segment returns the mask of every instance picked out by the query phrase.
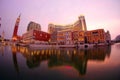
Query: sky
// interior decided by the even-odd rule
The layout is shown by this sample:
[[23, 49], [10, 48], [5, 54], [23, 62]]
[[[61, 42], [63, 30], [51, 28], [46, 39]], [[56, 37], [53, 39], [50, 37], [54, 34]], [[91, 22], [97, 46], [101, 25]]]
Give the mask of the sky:
[[86, 16], [85, 17], [87, 28], [87, 30], [92, 30], [99, 29], [103, 28], [105, 31], [109, 30], [111, 35], [112, 40], [113, 39], [118, 35], [120, 34], [120, 4], [120, 0], [0, 0], [0, 15], [1, 19], [0, 21], [1, 25], [0, 30], [0, 36], [4, 30], [5, 34], [5, 38], [9, 39], [11, 38], [13, 33], [14, 27], [17, 18], [21, 13], [21, 20], [19, 26], [18, 35], [21, 35], [26, 32], [27, 26], [30, 21], [33, 21], [40, 24], [41, 26], [42, 31], [43, 31], [47, 32], [48, 28], [48, 24], [50, 23], [63, 25], [72, 24], [77, 21], [79, 16], [82, 15]]

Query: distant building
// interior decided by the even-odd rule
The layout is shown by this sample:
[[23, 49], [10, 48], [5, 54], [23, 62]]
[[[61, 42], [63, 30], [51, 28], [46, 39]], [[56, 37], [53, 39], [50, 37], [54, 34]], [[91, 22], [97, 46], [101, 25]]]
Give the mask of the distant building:
[[108, 30], [105, 34], [105, 37], [106, 43], [111, 43], [111, 36], [109, 31]]
[[120, 42], [120, 35], [116, 36], [115, 40], [116, 42]]
[[37, 23], [31, 21], [28, 25], [27, 30], [27, 31], [34, 30], [39, 30], [40, 32], [41, 28], [41, 25]]

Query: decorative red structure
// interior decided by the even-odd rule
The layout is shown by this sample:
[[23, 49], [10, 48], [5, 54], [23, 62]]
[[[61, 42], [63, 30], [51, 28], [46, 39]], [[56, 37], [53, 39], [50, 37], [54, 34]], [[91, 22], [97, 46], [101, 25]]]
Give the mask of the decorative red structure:
[[33, 31], [33, 35], [35, 40], [44, 41], [49, 41], [50, 37], [50, 34], [42, 31], [34, 30]]
[[18, 40], [18, 35], [17, 35], [19, 23], [20, 21], [20, 16], [21, 16], [20, 14], [16, 21], [13, 34], [12, 39], [14, 41]]

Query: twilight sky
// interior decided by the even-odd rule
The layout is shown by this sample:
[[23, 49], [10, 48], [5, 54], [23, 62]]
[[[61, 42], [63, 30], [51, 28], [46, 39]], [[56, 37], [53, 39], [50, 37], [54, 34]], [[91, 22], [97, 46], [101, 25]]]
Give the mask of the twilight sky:
[[0, 21], [1, 25], [0, 30], [0, 35], [4, 29], [5, 34], [5, 38], [11, 38], [12, 36], [15, 23], [16, 19], [19, 15], [21, 12], [21, 19], [18, 32], [18, 35], [21, 35], [26, 32], [27, 26], [30, 21], [32, 21], [36, 22], [40, 24], [43, 31], [47, 32], [48, 26], [49, 23], [65, 25], [70, 24], [72, 24], [78, 20], [78, 16], [82, 15], [81, 14], [85, 16], [87, 27], [88, 30], [91, 30], [104, 28], [106, 32], [108, 30], [109, 30], [113, 40], [119, 33], [120, 35], [120, 0], [0, 0], [0, 15], [1, 19]]

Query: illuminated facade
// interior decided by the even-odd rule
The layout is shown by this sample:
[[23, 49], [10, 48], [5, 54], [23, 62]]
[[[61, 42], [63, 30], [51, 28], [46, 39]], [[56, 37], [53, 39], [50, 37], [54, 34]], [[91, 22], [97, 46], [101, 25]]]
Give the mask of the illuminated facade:
[[70, 29], [72, 30], [73, 29], [73, 25], [68, 25], [62, 26], [64, 25], [59, 25], [49, 24], [48, 27], [48, 31], [49, 33], [53, 33], [54, 31], [58, 31]]
[[111, 37], [109, 31], [105, 32], [104, 29], [96, 29], [98, 30], [85, 31], [87, 32], [81, 31], [68, 30], [64, 30], [58, 31], [57, 36], [57, 42], [60, 44], [77, 44], [92, 43], [111, 43]]
[[40, 24], [36, 23], [31, 21], [28, 25], [27, 30], [27, 32], [22, 35], [22, 39], [23, 37], [22, 41], [25, 43], [35, 43], [36, 41], [40, 42], [38, 41], [49, 41], [50, 37], [50, 34], [45, 32], [41, 31], [41, 27]]
[[87, 31], [86, 23], [85, 18], [84, 16], [80, 16], [77, 21], [73, 24], [62, 26], [64, 25], [59, 25], [49, 24], [48, 27], [48, 32], [51, 33], [55, 31], [65, 30], [69, 29], [73, 30], [77, 30], [80, 31], [78, 30], [83, 31]]
[[14, 41], [18, 40], [20, 37], [17, 35], [19, 23], [20, 23], [20, 16], [21, 16], [20, 14], [16, 21], [13, 34], [12, 39]]
[[82, 14], [78, 19], [78, 21], [77, 21], [73, 24], [74, 30], [87, 31], [86, 23], [85, 18]]
[[84, 31], [80, 31], [66, 30], [60, 30], [62, 31], [58, 31], [57, 36], [57, 42], [60, 44], [71, 44], [80, 43], [84, 43], [84, 38], [85, 34], [84, 36]]
[[105, 33], [104, 29], [96, 29], [98, 30], [93, 30], [85, 32], [85, 43], [105, 43], [106, 42]]
[[51, 37], [50, 41], [53, 42], [57, 42], [57, 37], [58, 31], [66, 30], [71, 29], [72, 31], [73, 27], [72, 25], [65, 25], [67, 26], [59, 25], [49, 24], [48, 27], [48, 31], [51, 35]]
[[58, 44], [64, 45], [62, 44], [73, 44], [72, 37], [72, 31], [70, 30], [61, 30], [63, 31], [58, 31], [57, 38], [57, 40]]
[[[99, 29], [95, 30], [87, 31], [87, 28], [85, 18], [82, 14], [79, 18], [78, 16], [78, 19], [74, 24], [62, 26], [63, 25], [59, 25], [49, 24], [48, 27], [48, 31], [51, 35], [51, 42], [56, 42], [64, 44], [71, 44], [71, 43], [73, 44], [78, 43], [76, 44], [91, 43], [111, 43], [111, 37], [109, 31], [105, 32], [104, 29]], [[66, 34], [67, 31], [71, 31], [70, 33], [72, 34], [68, 35], [67, 35]], [[68, 41], [67, 38], [68, 36], [71, 37]]]
[[74, 45], [76, 43], [84, 43], [84, 38], [85, 34], [84, 36], [84, 31], [73, 31], [72, 34], [72, 40], [74, 41]]
[[80, 16], [77, 21], [73, 24], [62, 26], [64, 25], [59, 25], [49, 24], [48, 27], [48, 31], [51, 35], [51, 42], [57, 42], [57, 32], [63, 30], [67, 30], [80, 31], [87, 31], [86, 22], [85, 21], [85, 17], [84, 16]]
[[72, 35], [72, 31], [70, 30], [65, 30], [64, 34], [65, 32], [65, 39], [66, 37], [65, 43], [68, 44], [73, 44]]
[[23, 37], [23, 42], [26, 43], [35, 43], [37, 41], [49, 41], [50, 37], [50, 34], [42, 31], [35, 30], [31, 30], [29, 31], [25, 33], [24, 33], [22, 37]]
[[65, 33], [61, 31], [58, 31], [57, 38], [57, 39], [58, 44], [62, 44], [61, 45], [65, 44]]

